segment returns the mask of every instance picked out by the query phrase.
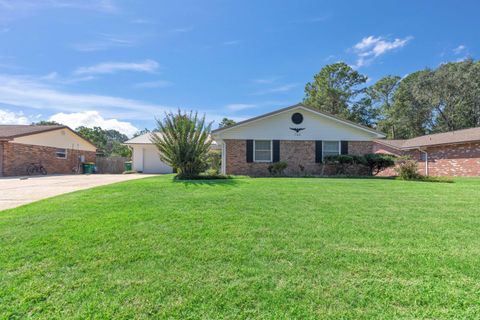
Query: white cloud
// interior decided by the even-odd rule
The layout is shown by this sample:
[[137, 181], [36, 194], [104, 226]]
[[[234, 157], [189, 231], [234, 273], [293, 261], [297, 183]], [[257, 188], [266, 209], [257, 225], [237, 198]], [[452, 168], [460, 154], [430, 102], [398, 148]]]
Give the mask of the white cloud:
[[79, 112], [87, 110], [98, 110], [105, 116], [113, 118], [134, 119], [150, 120], [166, 111], [173, 108], [147, 103], [141, 101], [106, 95], [90, 94], [81, 94], [66, 92], [46, 84], [44, 80], [37, 80], [31, 77], [23, 76], [0, 75], [0, 104], [44, 110], [45, 109], [64, 112], [66, 110], [74, 112]]
[[107, 50], [113, 48], [117, 48], [132, 47], [137, 43], [138, 37], [126, 36], [122, 36], [107, 34], [99, 34], [98, 39], [91, 41], [77, 43], [72, 45], [72, 49], [82, 52], [93, 52]]
[[256, 108], [257, 106], [253, 104], [230, 104], [226, 106], [227, 109], [234, 112], [239, 111], [245, 110], [248, 109]]
[[[118, 9], [113, 0], [51, 0], [46, 2], [46, 4], [50, 4], [50, 6], [60, 8], [67, 8], [78, 9], [99, 11], [109, 13], [117, 13]], [[42, 1], [36, 1], [37, 3]]]
[[3, 22], [3, 23], [19, 19], [28, 17], [42, 10], [55, 9], [68, 9], [77, 10], [94, 11], [111, 14], [119, 11], [113, 0], [0, 0], [0, 23]]
[[104, 119], [98, 111], [83, 111], [85, 112], [69, 113], [58, 113], [51, 116], [49, 120], [57, 122], [68, 126], [74, 129], [80, 126], [92, 128], [97, 126], [107, 130], [113, 129], [125, 134], [130, 137], [139, 130], [129, 122], [121, 121], [114, 119]]
[[251, 80], [253, 83], [262, 84], [271, 84], [275, 82], [281, 78], [277, 76], [271, 76], [273, 77], [259, 78]]
[[370, 64], [377, 58], [382, 55], [388, 52], [398, 48], [404, 47], [413, 37], [409, 36], [403, 39], [397, 38], [392, 41], [390, 41], [384, 38], [380, 37], [369, 36], [362, 39], [359, 43], [355, 44], [353, 48], [357, 55], [357, 59], [355, 67], [359, 68]]
[[467, 47], [464, 45], [459, 45], [459, 46], [455, 48], [452, 50], [454, 54], [458, 55], [459, 54], [464, 53], [462, 52], [466, 51]]
[[0, 109], [0, 124], [20, 124], [24, 125], [30, 123], [29, 119], [25, 116], [24, 116], [22, 112], [14, 113], [16, 112], [11, 112], [8, 110], [4, 110]]
[[146, 60], [142, 62], [106, 62], [91, 66], [87, 67], [81, 67], [75, 70], [74, 74], [79, 75], [104, 74], [108, 74], [113, 73], [120, 71], [145, 72], [151, 73], [158, 69], [159, 65], [156, 61], [152, 60]]
[[163, 80], [159, 80], [157, 81], [153, 81], [138, 83], [134, 85], [134, 87], [139, 88], [163, 88], [168, 87], [173, 85], [173, 83], [169, 81]]

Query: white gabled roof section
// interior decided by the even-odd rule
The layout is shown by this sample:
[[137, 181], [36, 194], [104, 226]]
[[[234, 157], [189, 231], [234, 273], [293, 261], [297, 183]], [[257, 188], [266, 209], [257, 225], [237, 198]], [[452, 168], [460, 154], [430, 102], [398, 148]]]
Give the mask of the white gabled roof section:
[[146, 133], [131, 139], [123, 143], [128, 145], [131, 144], [153, 144], [151, 141], [152, 132], [148, 132]]
[[[326, 140], [330, 139], [335, 140], [346, 140], [359, 141], [368, 140], [385, 137], [385, 135], [373, 129], [354, 123], [350, 121], [341, 119], [329, 114], [299, 104], [253, 118], [236, 124], [232, 126], [215, 130], [212, 133], [216, 139], [263, 139], [298, 140]], [[304, 121], [298, 125], [293, 124], [290, 119], [292, 114], [300, 111], [304, 116]], [[304, 128], [300, 133], [294, 134], [293, 127], [299, 127]]]

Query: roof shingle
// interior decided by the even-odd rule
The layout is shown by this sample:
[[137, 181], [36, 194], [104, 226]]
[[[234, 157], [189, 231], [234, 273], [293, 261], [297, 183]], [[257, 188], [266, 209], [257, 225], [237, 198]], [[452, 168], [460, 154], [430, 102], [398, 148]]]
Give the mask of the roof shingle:
[[434, 134], [417, 137], [411, 139], [401, 140], [385, 140], [381, 139], [375, 141], [391, 146], [395, 148], [408, 149], [430, 146], [446, 144], [450, 144], [463, 143], [469, 142], [480, 141], [480, 127], [473, 128], [460, 130]]
[[43, 126], [33, 125], [0, 125], [0, 139], [11, 139], [16, 137], [34, 134], [59, 129], [66, 128], [66, 126], [60, 125], [47, 125]]

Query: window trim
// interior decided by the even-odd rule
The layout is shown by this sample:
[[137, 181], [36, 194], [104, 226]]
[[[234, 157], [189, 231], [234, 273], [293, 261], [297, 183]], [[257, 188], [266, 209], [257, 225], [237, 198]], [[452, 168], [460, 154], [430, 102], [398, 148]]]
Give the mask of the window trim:
[[[68, 155], [68, 150], [65, 148], [56, 148], [55, 155], [56, 158], [59, 159], [67, 159]], [[58, 154], [60, 153], [64, 153], [65, 156], [63, 157], [59, 157]], [[64, 150], [64, 152], [59, 152], [59, 150]]]
[[[253, 142], [253, 162], [260, 163], [271, 163], [273, 160], [273, 140], [265, 139], [254, 139]], [[257, 160], [256, 157], [256, 141], [269, 141], [270, 143], [270, 159], [268, 160]], [[261, 151], [268, 151], [266, 150], [258, 150]]]
[[338, 154], [336, 155], [340, 155], [341, 153], [341, 140], [322, 140], [322, 164], [324, 161], [325, 146], [325, 142], [337, 142], [338, 144]]

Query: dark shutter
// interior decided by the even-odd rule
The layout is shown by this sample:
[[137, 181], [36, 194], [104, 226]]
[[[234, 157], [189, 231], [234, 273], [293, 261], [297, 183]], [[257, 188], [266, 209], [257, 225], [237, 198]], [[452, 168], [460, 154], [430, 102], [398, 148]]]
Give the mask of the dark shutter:
[[280, 141], [278, 140], [274, 140], [272, 141], [273, 149], [273, 162], [279, 162], [280, 160]]
[[246, 162], [249, 163], [253, 162], [253, 140], [246, 140]]
[[341, 141], [341, 154], [343, 155], [347, 155], [348, 153], [348, 141]]
[[317, 163], [321, 163], [322, 161], [322, 142], [321, 140], [317, 140], [316, 142], [315, 140], [315, 162]]

